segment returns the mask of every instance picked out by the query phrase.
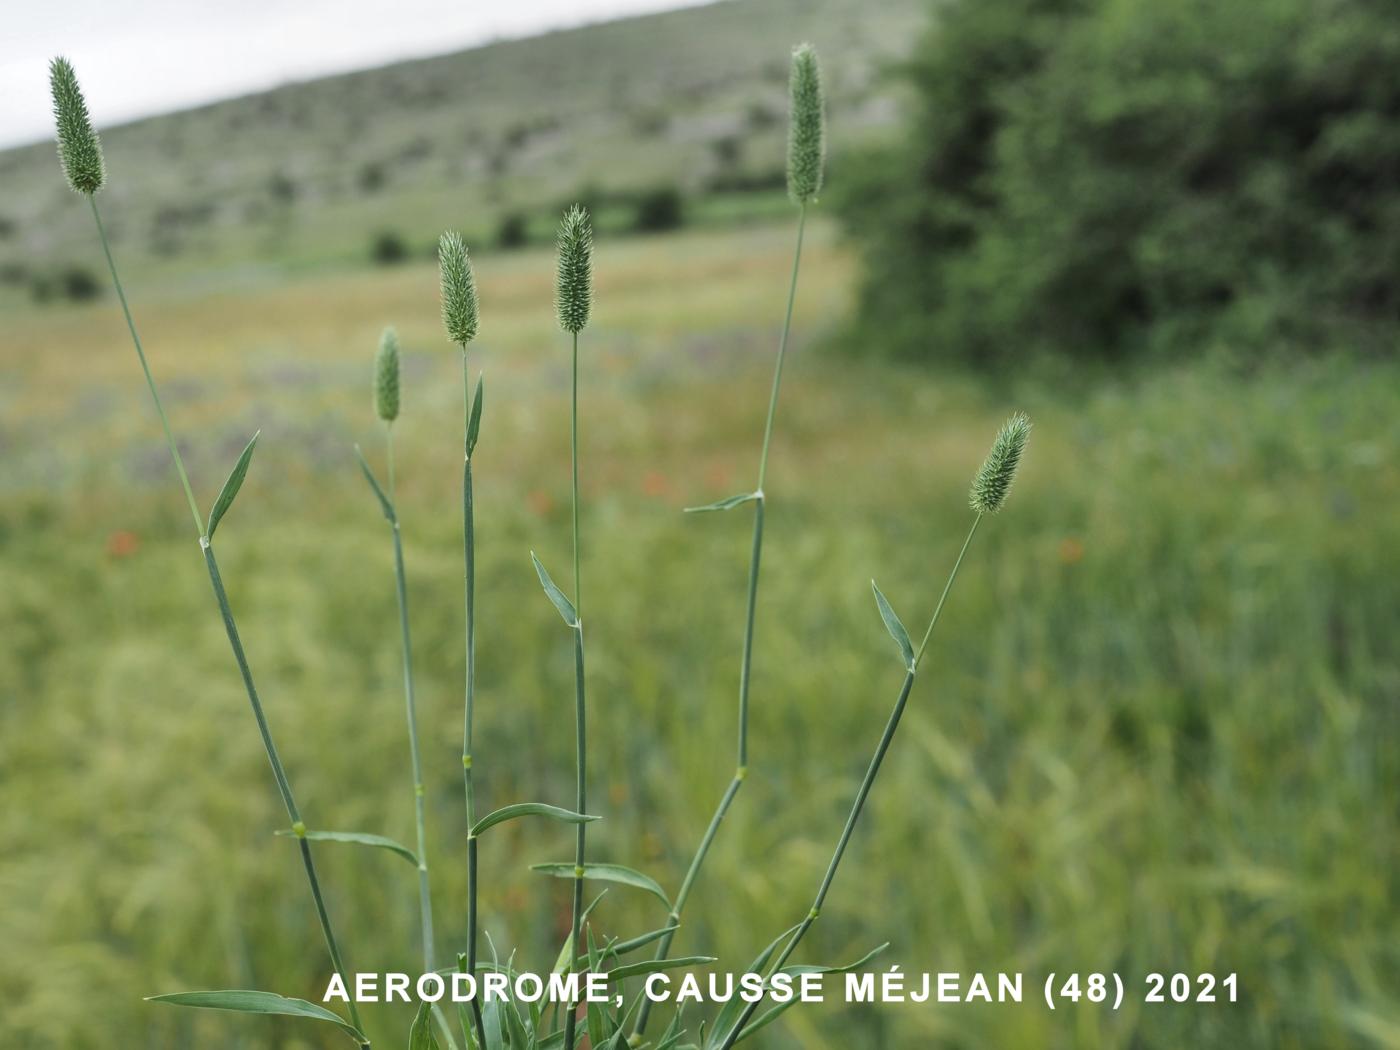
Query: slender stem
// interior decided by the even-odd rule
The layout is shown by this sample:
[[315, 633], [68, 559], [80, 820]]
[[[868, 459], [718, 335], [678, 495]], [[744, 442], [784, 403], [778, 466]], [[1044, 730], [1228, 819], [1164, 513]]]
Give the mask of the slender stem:
[[[576, 713], [576, 813], [586, 813], [586, 717], [584, 652], [581, 595], [579, 515], [578, 374], [578, 333], [574, 331], [572, 343], [571, 431], [573, 553], [575, 624]], [[570, 942], [570, 972], [577, 972], [580, 958], [580, 919], [583, 907], [583, 869], [585, 861], [586, 823], [576, 825], [575, 862], [575, 877], [573, 885]], [[565, 1021], [563, 1048], [572, 1050], [577, 1020], [577, 1011], [574, 1004], [568, 1003]]]
[[[469, 425], [471, 406], [467, 350], [465, 342], [461, 345], [464, 404], [463, 526], [465, 576], [464, 581], [465, 625], [465, 679], [463, 753], [464, 794], [468, 828], [475, 826], [475, 801], [473, 771], [473, 726], [475, 679], [475, 550], [473, 484], [471, 456], [466, 444], [466, 429]], [[477, 839], [468, 831], [468, 972], [475, 976], [478, 936]], [[473, 996], [471, 1008], [479, 1046], [486, 1047], [484, 1021], [478, 998]]]
[[421, 930], [425, 972], [436, 969], [429, 873], [426, 850], [425, 809], [425, 792], [418, 732], [405, 568], [395, 489], [393, 430], [390, 424], [386, 429], [389, 494], [395, 517], [392, 527], [395, 567], [397, 601], [400, 621], [406, 713], [413, 780], [417, 840]]
[[574, 603], [577, 617], [581, 623], [582, 616], [580, 570], [579, 489], [578, 412], [578, 335], [575, 331], [572, 342], [571, 428], [573, 569], [574, 573]]
[[[475, 977], [476, 971], [477, 894], [478, 848], [478, 841], [475, 835], [468, 834], [468, 875], [469, 889], [468, 906], [469, 948], [467, 956], [468, 972]], [[471, 1009], [478, 1047], [483, 1049], [487, 1046], [483, 1015], [478, 996], [472, 996]]]
[[974, 520], [955, 562], [925, 633], [915, 657], [915, 667], [917, 668], [922, 659], [932, 633], [940, 617], [949, 593], [965, 555], [979, 524], [982, 519], [982, 514], [978, 513]]
[[[206, 566], [225, 627], [278, 789], [294, 831], [298, 832], [300, 849], [309, 887], [334, 971], [344, 982], [346, 973], [323, 898], [309, 844], [304, 835], [304, 827], [260, 701], [210, 542], [156, 386], [120, 280], [95, 200], [90, 193], [88, 198], [111, 277], [119, 298], [127, 325], [198, 532]], [[355, 1001], [352, 997], [348, 1004], [352, 1025], [363, 1033], [363, 1027]], [[361, 1034], [361, 1046], [368, 1050], [371, 1042]]]
[[87, 194], [114, 286], [153, 401], [161, 423], [168, 446], [198, 532], [203, 537], [205, 529], [183, 462], [174, 438], [151, 372], [116, 268], [102, 221], [93, 194]]
[[[208, 540], [200, 537], [207, 569], [227, 634], [277, 786], [293, 829], [298, 832], [299, 845], [308, 883], [334, 970], [345, 982], [346, 971], [324, 902], [308, 841], [304, 836], [304, 826], [283, 766], [271, 734], [219, 571], [212, 546]], [[352, 1022], [357, 1029], [362, 1028], [355, 1001], [352, 996], [348, 1003]], [[366, 1040], [362, 1045], [368, 1047]]]
[[747, 770], [748, 754], [748, 728], [749, 700], [756, 605], [764, 530], [766, 498], [761, 494], [755, 502], [754, 522], [748, 580], [744, 636], [742, 649], [739, 694], [739, 715], [737, 757], [737, 775], [741, 780]]
[[[770, 976], [785, 964], [819, 916], [871, 789], [903, 715], [916, 676], [918, 664], [942, 610], [982, 515], [975, 518], [946, 582], [915, 660], [915, 669], [907, 672], [898, 697], [861, 784], [830, 861], [808, 913], [767, 971]], [[747, 1023], [763, 1000], [759, 999], [747, 1005], [719, 1049], [728, 1050], [738, 1039]]]
[[[386, 452], [389, 499], [394, 515], [392, 530], [395, 565], [396, 591], [400, 625], [406, 711], [413, 781], [417, 851], [421, 935], [425, 972], [436, 970], [435, 941], [425, 823], [425, 789], [417, 724], [415, 691], [405, 569], [395, 485], [395, 461], [392, 423], [386, 423]], [[456, 1043], [440, 1007], [435, 1004], [434, 1014], [452, 1050], [456, 1050]]]
[[805, 204], [800, 207], [794, 256], [784, 322], [773, 380], [761, 454], [758, 481], [759, 492], [763, 489], [785, 357], [790, 331], [796, 291], [805, 224], [806, 208]]
[[[748, 585], [739, 689], [739, 716], [736, 772], [718, 805], [688, 869], [675, 901], [671, 919], [678, 926], [681, 913], [702, 867], [715, 836], [746, 776], [748, 760], [748, 727], [750, 681], [756, 607], [765, 519], [766, 496], [764, 490], [766, 473], [794, 307], [805, 226], [806, 204], [800, 206], [791, 276], [783, 324], [775, 366], [760, 456]], [[633, 1031], [635, 1038], [640, 1038], [648, 1022], [653, 1004], [650, 999], [644, 999]], [[660, 940], [655, 958], [665, 958], [675, 936], [673, 929]]]

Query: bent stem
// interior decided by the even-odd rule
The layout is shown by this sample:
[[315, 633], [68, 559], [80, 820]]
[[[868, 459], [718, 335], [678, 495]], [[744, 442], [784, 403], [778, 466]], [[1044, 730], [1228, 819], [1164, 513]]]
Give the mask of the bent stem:
[[[578, 335], [575, 331], [572, 342], [572, 374], [571, 429], [573, 551], [575, 624], [576, 720], [576, 813], [586, 813], [586, 711], [583, 630], [580, 578], [578, 410]], [[570, 972], [577, 972], [580, 955], [580, 921], [583, 905], [583, 878], [585, 859], [586, 823], [576, 825], [575, 861], [570, 934]], [[572, 1050], [577, 1019], [577, 1008], [569, 1002], [565, 1022], [563, 1047]]]
[[[464, 794], [468, 829], [476, 824], [473, 773], [473, 726], [475, 671], [475, 549], [472, 464], [468, 433], [471, 405], [467, 348], [465, 342], [461, 346], [464, 404], [463, 531], [465, 573], [464, 582], [465, 628], [465, 677], [463, 755]], [[476, 970], [478, 933], [477, 844], [476, 836], [468, 831], [468, 932], [467, 972], [474, 975]], [[472, 997], [471, 1009], [479, 1047], [486, 1047], [484, 1020], [477, 998]]]
[[[324, 901], [303, 823], [264, 713], [221, 577], [211, 542], [202, 536], [200, 541], [207, 569], [228, 637], [277, 786], [298, 842], [308, 884], [334, 971], [345, 982], [346, 972]], [[357, 1030], [364, 1031], [354, 998], [350, 996], [348, 1003], [352, 1023]], [[361, 1046], [369, 1048], [369, 1041], [361, 1036]]]
[[[794, 306], [805, 226], [806, 208], [805, 203], [799, 207], [796, 242], [784, 320], [773, 377], [760, 457], [748, 583], [739, 690], [738, 740], [736, 770], [717, 807], [695, 853], [677, 894], [669, 920], [673, 927], [678, 927], [682, 913], [720, 826], [739, 791], [747, 775], [749, 694], [756, 606], [764, 530], [766, 498], [764, 491], [766, 472]], [[634, 1037], [641, 1038], [649, 1019], [653, 1003], [644, 998], [633, 1032]], [[675, 936], [674, 928], [661, 937], [654, 957], [658, 960], [666, 958]]]
[[[416, 705], [405, 569], [395, 484], [395, 461], [392, 423], [386, 423], [386, 452], [389, 502], [393, 510], [392, 532], [395, 566], [397, 602], [400, 622], [406, 713], [414, 790], [421, 934], [425, 973], [435, 970], [435, 943], [425, 825], [425, 785], [423, 777], [416, 713]], [[433, 1013], [452, 1050], [456, 1050], [456, 1042], [448, 1026], [442, 1009], [435, 1003]]]
[[[934, 628], [940, 617], [967, 550], [983, 515], [977, 514], [951, 571], [924, 636], [912, 669], [907, 671], [898, 696], [871, 761], [863, 778], [831, 859], [807, 915], [793, 933], [780, 953], [767, 970], [767, 976], [772, 976], [786, 963], [819, 916], [871, 789], [902, 718], [917, 672], [918, 664]], [[747, 1005], [719, 1049], [729, 1050], [738, 1040], [749, 1020], [764, 1000], [760, 998]]]
[[[334, 971], [344, 982], [346, 973], [321, 890], [305, 829], [264, 713], [209, 539], [176, 444], [131, 313], [94, 197], [88, 193], [88, 199], [112, 280], [139, 360], [199, 536], [206, 566], [225, 627], [281, 798], [298, 841], [309, 888]], [[353, 996], [348, 1003], [352, 1025], [358, 1030], [362, 1048], [370, 1048]]]

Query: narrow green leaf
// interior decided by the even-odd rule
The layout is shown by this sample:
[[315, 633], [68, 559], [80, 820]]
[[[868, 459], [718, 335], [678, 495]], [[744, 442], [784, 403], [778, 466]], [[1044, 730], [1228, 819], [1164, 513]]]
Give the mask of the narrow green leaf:
[[663, 937], [681, 927], [679, 923], [669, 923], [668, 925], [637, 936], [627, 940], [615, 943], [612, 947], [614, 954], [621, 956], [629, 953], [663, 938]]
[[715, 957], [699, 956], [691, 956], [666, 959], [645, 960], [616, 967], [608, 971], [606, 976], [609, 981], [620, 980], [635, 976], [661, 971], [687, 967], [708, 965], [717, 961]]
[[559, 612], [569, 628], [578, 628], [577, 614], [574, 606], [553, 581], [549, 574], [532, 551], [531, 557], [538, 576], [546, 594]]
[[749, 1038], [763, 1028], [769, 1025], [789, 1009], [796, 1005], [800, 1001], [795, 998], [786, 1002], [773, 1006], [755, 1019], [746, 1026], [735, 1041], [736, 1044]]
[[[586, 1015], [590, 1047], [604, 1048], [607, 1041], [616, 1031], [610, 1013], [603, 1004], [595, 1003], [589, 1000], [586, 1007]], [[590, 972], [602, 972], [601, 957], [590, 925], [586, 927], [587, 945], [586, 969]]]
[[737, 495], [705, 505], [685, 508], [684, 513], [700, 513], [722, 511], [728, 510], [748, 502], [762, 498], [760, 493], [756, 491]]
[[304, 1000], [284, 997], [275, 993], [251, 990], [220, 990], [212, 991], [177, 993], [148, 997], [146, 1001], [187, 1007], [269, 1015], [283, 1015], [318, 1020], [335, 1024], [358, 1041], [363, 1041], [364, 1037], [354, 1026], [330, 1011]]
[[672, 1050], [684, 1034], [684, 1030], [681, 1026], [681, 1013], [678, 1009], [673, 1016], [671, 1022], [663, 1033], [657, 1046], [657, 1050]]
[[[737, 996], [732, 996], [721, 1008], [712, 1025], [710, 1041], [703, 1044], [708, 1047], [716, 1047], [722, 1044], [724, 1038], [737, 1022], [740, 1013], [746, 1004]], [[791, 927], [772, 940], [754, 959], [749, 965], [746, 972], [755, 973], [762, 973], [781, 944], [798, 930], [802, 924], [800, 923]]]
[[[586, 863], [584, 867], [584, 880], [612, 882], [631, 886], [653, 894], [670, 910], [671, 904], [664, 890], [655, 880], [644, 874], [620, 865], [605, 863]], [[575, 879], [575, 866], [571, 863], [558, 862], [531, 865], [531, 870], [558, 878]]]
[[484, 376], [479, 376], [467, 425], [465, 446], [467, 459], [471, 457], [477, 444], [478, 439], [483, 403]]
[[[304, 833], [304, 837], [311, 840], [353, 843], [384, 849], [400, 856], [414, 866], [418, 867], [418, 858], [409, 848], [387, 837], [368, 833], [333, 831], [313, 831], [309, 830]], [[281, 828], [274, 833], [281, 837], [297, 837], [295, 832]]]
[[502, 1004], [502, 1012], [504, 1019], [510, 1047], [514, 1050], [527, 1050], [531, 1041], [520, 1015], [518, 1005], [514, 1000], [508, 1000]]
[[471, 829], [471, 834], [476, 837], [489, 828], [503, 822], [526, 816], [539, 816], [569, 824], [579, 824], [599, 820], [599, 816], [582, 814], [541, 803], [517, 803], [500, 808], [479, 820]]
[[393, 505], [376, 479], [359, 446], [355, 445], [354, 450], [363, 474], [377, 498], [384, 516], [392, 525], [396, 520], [396, 513]]
[[207, 539], [212, 540], [216, 529], [222, 518], [231, 506], [245, 478], [260, 431], [257, 431], [247, 444], [225, 482], [210, 513], [206, 534]]
[[485, 1050], [505, 1050], [506, 1044], [504, 1032], [502, 1013], [502, 1005], [498, 998], [490, 997], [482, 1006], [482, 1015], [487, 1045]]
[[795, 965], [784, 967], [781, 972], [796, 976], [807, 974], [837, 974], [846, 973], [861, 968], [888, 948], [890, 942], [885, 942], [875, 948], [859, 959], [851, 963], [839, 966], [801, 965]]
[[[555, 961], [554, 973], [561, 973], [565, 972], [572, 958], [572, 936], [566, 938]], [[595, 897], [585, 908], [578, 921], [579, 928], [586, 927], [589, 916], [594, 909], [609, 892], [605, 889]]]
[[912, 673], [915, 669], [915, 658], [913, 648], [906, 629], [883, 594], [872, 579], [871, 584], [880, 614], [889, 633], [899, 647], [906, 669]]
[[409, 1050], [441, 1050], [433, 1030], [431, 1012], [431, 1006], [428, 1002], [424, 1002], [420, 1005], [410, 1030]]

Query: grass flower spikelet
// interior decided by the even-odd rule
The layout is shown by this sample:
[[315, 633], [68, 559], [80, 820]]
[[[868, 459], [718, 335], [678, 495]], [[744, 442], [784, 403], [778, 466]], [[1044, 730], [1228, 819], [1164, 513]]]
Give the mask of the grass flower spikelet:
[[1000, 510], [1008, 494], [1028, 438], [1031, 423], [1023, 413], [1017, 412], [1001, 428], [986, 459], [973, 480], [969, 498], [970, 505], [975, 512], [993, 514]]
[[479, 325], [478, 304], [474, 276], [467, 248], [460, 234], [454, 231], [442, 233], [439, 244], [439, 257], [443, 322], [448, 334], [453, 343], [464, 346], [475, 338]]
[[589, 319], [592, 302], [592, 230], [588, 211], [581, 206], [575, 205], [565, 213], [558, 232], [558, 250], [556, 306], [560, 326], [564, 331], [577, 334], [585, 327]]
[[50, 78], [60, 161], [67, 181], [74, 191], [90, 195], [102, 188], [105, 177], [104, 161], [100, 141], [93, 128], [85, 100], [71, 64], [66, 58], [57, 57], [50, 64]]
[[804, 43], [793, 51], [790, 76], [790, 117], [787, 166], [788, 193], [793, 202], [802, 205], [815, 201], [822, 187], [825, 155], [824, 105], [820, 69], [815, 49]]
[[398, 335], [393, 327], [387, 327], [383, 332], [375, 360], [374, 401], [377, 417], [388, 424], [398, 419], [400, 408], [400, 356]]

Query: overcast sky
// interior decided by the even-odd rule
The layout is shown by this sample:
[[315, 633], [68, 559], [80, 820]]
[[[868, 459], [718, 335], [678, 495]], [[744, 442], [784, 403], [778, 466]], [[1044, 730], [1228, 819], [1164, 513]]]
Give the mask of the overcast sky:
[[46, 63], [57, 53], [74, 61], [98, 127], [330, 73], [376, 66], [399, 59], [443, 53], [505, 37], [527, 36], [554, 28], [691, 5], [697, 0], [360, 0], [21, 0], [6, 4], [4, 32], [0, 36], [0, 147], [48, 138], [52, 134]]

